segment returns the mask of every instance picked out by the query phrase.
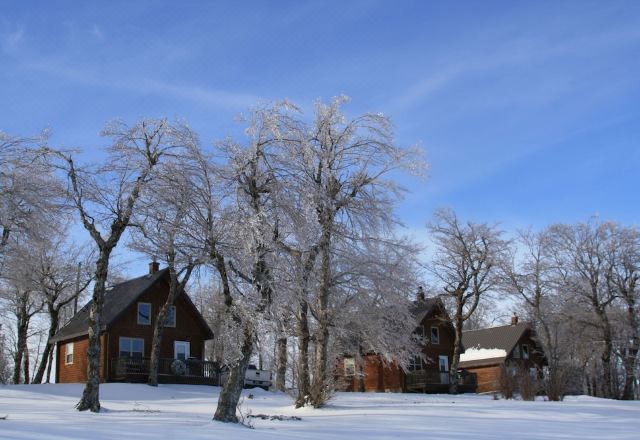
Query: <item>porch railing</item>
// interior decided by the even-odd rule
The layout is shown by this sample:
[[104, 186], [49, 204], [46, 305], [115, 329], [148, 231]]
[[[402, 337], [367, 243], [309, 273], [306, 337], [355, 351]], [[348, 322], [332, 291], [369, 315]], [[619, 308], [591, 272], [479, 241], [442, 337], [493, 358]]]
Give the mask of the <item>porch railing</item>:
[[[198, 379], [202, 382], [218, 384], [220, 375], [218, 364], [214, 362], [191, 359], [176, 362], [176, 359], [160, 358], [158, 365], [158, 375], [186, 379]], [[122, 379], [126, 380], [140, 376], [148, 376], [150, 369], [150, 358], [119, 357], [112, 360], [111, 370], [111, 374], [114, 379]]]
[[[437, 372], [416, 371], [412, 372], [407, 372], [405, 376], [407, 381], [405, 382], [407, 389], [421, 389], [425, 388], [449, 385], [450, 379], [449, 372]], [[470, 375], [464, 374], [459, 376], [459, 385], [463, 387], [475, 388], [475, 375]]]

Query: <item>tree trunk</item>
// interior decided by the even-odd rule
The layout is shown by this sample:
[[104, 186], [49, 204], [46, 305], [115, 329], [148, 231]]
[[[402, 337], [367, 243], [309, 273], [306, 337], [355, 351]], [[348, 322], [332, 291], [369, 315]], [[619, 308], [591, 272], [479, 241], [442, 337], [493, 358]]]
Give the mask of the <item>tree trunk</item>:
[[169, 307], [174, 302], [169, 303], [169, 299], [160, 309], [155, 321], [153, 337], [151, 346], [151, 350], [149, 368], [149, 374], [147, 384], [156, 387], [158, 386], [158, 375], [160, 352], [163, 331], [164, 329], [164, 323], [166, 319]]
[[603, 397], [610, 398], [614, 396], [613, 387], [611, 361], [611, 355], [613, 351], [613, 346], [611, 329], [608, 317], [606, 316], [606, 312], [600, 308], [596, 308], [596, 312], [601, 323], [604, 348], [601, 355], [603, 376], [603, 381], [602, 385], [603, 389]]
[[463, 324], [462, 315], [463, 311], [460, 303], [457, 308], [456, 315], [454, 318], [455, 322], [454, 331], [455, 335], [454, 340], [454, 348], [449, 373], [449, 394], [458, 394], [458, 390], [459, 384], [458, 379], [458, 374], [457, 374], [462, 346], [462, 332]]
[[286, 391], [286, 387], [285, 380], [286, 382], [287, 359], [287, 336], [281, 337], [276, 340], [276, 372], [275, 389], [278, 391]]
[[53, 362], [54, 351], [53, 348], [52, 348], [49, 353], [49, 357], [48, 362], [46, 374], [46, 383], [50, 383], [51, 373]]
[[104, 248], [100, 250], [100, 255], [96, 264], [95, 282], [91, 305], [89, 311], [89, 318], [87, 360], [87, 379], [81, 400], [77, 403], [76, 408], [80, 411], [90, 410], [92, 412], [100, 412], [99, 392], [100, 380], [100, 357], [101, 348], [100, 344], [101, 316], [103, 306], [104, 296], [108, 271], [108, 266], [110, 251]]
[[640, 347], [640, 331], [638, 323], [635, 300], [632, 294], [626, 293], [625, 300], [627, 304], [627, 321], [631, 332], [629, 345], [625, 354], [624, 362], [625, 376], [625, 382], [622, 397], [623, 400], [635, 400], [635, 391], [634, 387], [637, 379], [637, 358]]
[[238, 404], [244, 383], [245, 374], [250, 360], [253, 344], [253, 330], [245, 325], [243, 332], [243, 344], [241, 348], [241, 352], [242, 358], [230, 369], [228, 377], [220, 394], [216, 410], [213, 419], [217, 421], [236, 423], [239, 421], [236, 413]]
[[24, 358], [28, 349], [28, 345], [27, 341], [28, 335], [28, 319], [27, 304], [26, 300], [20, 300], [17, 312], [18, 323], [17, 332], [16, 353], [14, 357], [14, 362], [13, 383], [17, 384], [21, 383], [21, 378], [23, 370]]
[[297, 330], [298, 352], [297, 372], [298, 378], [298, 393], [295, 404], [296, 408], [304, 406], [308, 402], [310, 391], [309, 354], [310, 331], [309, 330], [307, 312], [308, 314], [308, 305], [305, 301], [301, 301], [297, 316]]
[[40, 363], [33, 381], [35, 383], [42, 383], [45, 371], [47, 369], [47, 365], [50, 365], [50, 360], [53, 350], [51, 339], [55, 334], [57, 330], [59, 321], [59, 311], [54, 309], [53, 310], [50, 306], [49, 311], [50, 324], [49, 326], [48, 335], [46, 345], [44, 349]]
[[190, 277], [194, 267], [194, 263], [189, 263], [185, 268], [183, 279], [179, 281], [175, 265], [175, 253], [170, 253], [168, 260], [168, 264], [170, 281], [169, 292], [165, 302], [159, 311], [155, 321], [150, 362], [150, 369], [147, 384], [151, 386], [158, 386], [158, 381], [157, 377], [158, 373], [161, 342], [167, 316], [170, 307], [173, 306], [179, 294], [182, 293]]
[[331, 220], [326, 218], [323, 222], [323, 232], [319, 247], [321, 254], [320, 279], [317, 302], [317, 310], [318, 320], [315, 341], [315, 356], [313, 382], [311, 387], [310, 402], [314, 407], [320, 407], [324, 405], [328, 396], [327, 381], [328, 348], [329, 340], [329, 315], [328, 306], [330, 293], [331, 271], [330, 249], [331, 237]]
[[28, 347], [25, 347], [23, 359], [23, 363], [24, 367], [23, 366], [24, 380], [23, 384], [29, 384], [30, 382], [30, 355]]

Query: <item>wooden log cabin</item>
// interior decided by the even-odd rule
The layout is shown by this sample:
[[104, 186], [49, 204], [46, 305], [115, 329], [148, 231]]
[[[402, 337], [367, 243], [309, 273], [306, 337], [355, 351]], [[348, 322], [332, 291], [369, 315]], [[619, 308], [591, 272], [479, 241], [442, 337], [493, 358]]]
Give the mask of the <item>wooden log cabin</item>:
[[[421, 353], [408, 360], [407, 370], [403, 371], [395, 362], [385, 363], [379, 354], [367, 353], [359, 357], [345, 356], [339, 360], [336, 369], [336, 377], [337, 389], [341, 391], [441, 393], [449, 391], [449, 368], [453, 357], [454, 330], [450, 319], [440, 298], [425, 298], [424, 291], [420, 287], [411, 309], [417, 324], [414, 333], [425, 340]], [[473, 377], [463, 378], [461, 387], [462, 391], [474, 391]]]
[[[166, 300], [169, 292], [169, 276], [168, 269], [159, 270], [158, 262], [152, 262], [148, 274], [115, 285], [107, 290], [104, 301], [100, 339], [101, 347], [101, 382], [123, 381], [132, 382], [143, 382], [147, 381], [154, 325], [157, 313]], [[218, 372], [214, 363], [204, 361], [204, 342], [213, 338], [213, 333], [187, 294], [183, 291], [179, 295], [170, 311], [164, 330], [161, 347], [158, 379], [160, 383], [218, 384]], [[59, 330], [52, 340], [56, 347], [56, 383], [86, 382], [87, 376], [88, 319], [90, 303], [88, 303], [63, 327]]]
[[518, 316], [514, 314], [510, 325], [467, 331], [463, 331], [463, 344], [466, 350], [461, 356], [460, 368], [475, 376], [477, 383], [476, 392], [481, 393], [499, 392], [502, 374], [516, 374], [517, 370], [524, 370], [531, 374], [539, 377], [546, 363], [542, 348], [536, 338], [536, 333], [529, 323], [518, 323]]

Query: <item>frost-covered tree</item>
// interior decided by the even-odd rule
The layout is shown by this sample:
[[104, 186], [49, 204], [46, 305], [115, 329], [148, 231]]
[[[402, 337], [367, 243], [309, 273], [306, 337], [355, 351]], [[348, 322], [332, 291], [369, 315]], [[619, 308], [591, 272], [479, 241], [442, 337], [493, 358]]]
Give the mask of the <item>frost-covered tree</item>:
[[521, 231], [518, 236], [517, 245], [511, 248], [504, 267], [503, 287], [507, 293], [515, 293], [520, 298], [537, 334], [548, 363], [548, 372], [545, 378], [547, 395], [550, 400], [562, 400], [568, 384], [568, 375], [571, 370], [564, 352], [568, 344], [566, 320], [561, 308], [561, 289], [553, 256], [552, 242], [547, 230], [541, 232]]
[[186, 126], [179, 124], [170, 124], [166, 119], [146, 119], [130, 126], [119, 120], [109, 123], [101, 134], [114, 140], [107, 150], [103, 162], [97, 165], [78, 166], [71, 154], [62, 151], [48, 150], [68, 176], [70, 201], [79, 216], [81, 223], [89, 234], [96, 248], [95, 278], [91, 305], [89, 311], [89, 332], [87, 380], [82, 397], [76, 407], [79, 411], [89, 410], [96, 412], [100, 411], [99, 389], [100, 381], [100, 334], [101, 316], [111, 255], [129, 224], [142, 189], [154, 178], [155, 169], [165, 156], [175, 151], [183, 144]]
[[483, 296], [497, 288], [500, 280], [499, 269], [503, 264], [507, 243], [502, 237], [502, 233], [494, 226], [484, 223], [462, 222], [452, 210], [439, 210], [434, 214], [434, 218], [428, 226], [434, 244], [433, 257], [429, 267], [435, 288], [451, 307], [452, 322], [455, 330], [454, 348], [450, 370], [450, 393], [458, 393], [458, 368], [462, 346], [462, 332], [465, 324], [474, 314]]
[[614, 334], [609, 312], [618, 294], [607, 285], [607, 253], [615, 227], [612, 223], [600, 222], [594, 219], [586, 223], [552, 225], [549, 229], [549, 237], [552, 242], [554, 263], [562, 288], [570, 295], [574, 296], [579, 307], [585, 311], [584, 315], [576, 314], [582, 325], [594, 329], [599, 336], [595, 340], [595, 349], [599, 348], [602, 378], [602, 397], [614, 397], [612, 370], [612, 355], [614, 347]]
[[76, 309], [78, 299], [88, 287], [93, 277], [90, 268], [92, 256], [88, 249], [66, 241], [67, 237], [61, 234], [52, 235], [46, 240], [41, 240], [30, 245], [28, 253], [23, 264], [27, 267], [31, 282], [43, 301], [43, 307], [48, 323], [46, 341], [37, 371], [33, 379], [33, 383], [40, 383], [45, 379], [49, 383], [54, 351], [50, 341], [59, 328], [62, 309], [69, 307]]
[[30, 272], [29, 258], [30, 252], [26, 243], [21, 243], [21, 246], [12, 247], [12, 257], [6, 263], [6, 271], [0, 286], [0, 298], [10, 312], [15, 328], [15, 344], [12, 348], [13, 358], [13, 383], [30, 383], [30, 355], [28, 343], [31, 329], [32, 318], [42, 310], [44, 302], [37, 289]]
[[12, 239], [20, 240], [29, 235], [36, 238], [46, 236], [51, 224], [58, 224], [58, 220], [62, 214], [57, 197], [61, 188], [53, 173], [52, 169], [44, 158], [39, 148], [45, 145], [47, 141], [47, 133], [29, 138], [10, 136], [0, 131], [0, 275], [2, 271], [3, 258], [7, 248], [11, 246]]
[[301, 247], [305, 252], [304, 263], [316, 264], [317, 286], [314, 290], [313, 298], [303, 299], [302, 306], [311, 308], [316, 323], [314, 334], [314, 360], [308, 402], [315, 406], [322, 406], [328, 394], [330, 329], [333, 323], [331, 310], [335, 290], [332, 284], [335, 268], [332, 262], [335, 244], [340, 236], [367, 236], [383, 230], [394, 222], [393, 208], [401, 193], [401, 188], [388, 176], [392, 170], [402, 169], [420, 172], [423, 162], [416, 156], [417, 150], [399, 148], [394, 142], [391, 121], [383, 115], [367, 113], [353, 118], [346, 117], [341, 109], [348, 99], [339, 96], [327, 104], [316, 103], [312, 122], [299, 124], [302, 133], [290, 135], [286, 144], [288, 163], [286, 167], [300, 192], [300, 199], [311, 205], [302, 211], [312, 216], [307, 223], [312, 227], [306, 235], [312, 239]]
[[133, 249], [165, 263], [169, 273], [169, 292], [165, 302], [158, 312], [154, 323], [148, 381], [148, 385], [158, 386], [158, 371], [163, 330], [170, 310], [179, 295], [184, 292], [194, 270], [204, 260], [204, 242], [195, 240], [191, 231], [195, 225], [191, 214], [196, 203], [196, 195], [194, 173], [197, 169], [197, 161], [200, 156], [198, 151], [199, 147], [196, 135], [185, 128], [182, 135], [185, 148], [179, 156], [174, 155], [171, 159], [160, 165], [157, 170], [158, 175], [153, 184], [144, 188], [134, 218], [135, 227], [130, 246]]
[[640, 230], [636, 227], [625, 227], [614, 223], [609, 245], [606, 252], [606, 264], [605, 279], [610, 295], [618, 298], [618, 306], [621, 310], [620, 327], [618, 331], [619, 350], [624, 370], [624, 377], [621, 398], [625, 400], [631, 400], [635, 398], [635, 392], [634, 388], [638, 380], [638, 355], [640, 348], [640, 285]]
[[415, 328], [415, 318], [410, 311], [412, 302], [411, 293], [417, 284], [418, 268], [417, 257], [419, 249], [407, 239], [398, 239], [390, 235], [384, 238], [372, 237], [339, 247], [335, 255], [336, 264], [335, 277], [332, 284], [336, 290], [336, 298], [332, 306], [334, 341], [332, 348], [333, 359], [348, 353], [357, 357], [369, 353], [377, 353], [384, 362], [394, 363], [401, 368], [407, 367], [408, 361], [420, 348], [417, 341], [412, 335]]
[[[278, 232], [278, 215], [279, 179], [278, 172], [273, 167], [274, 155], [282, 154], [281, 142], [291, 120], [287, 115], [288, 103], [277, 103], [272, 106], [259, 107], [251, 111], [246, 121], [248, 126], [245, 132], [249, 141], [244, 145], [228, 140], [219, 145], [229, 163], [223, 174], [234, 190], [233, 206], [236, 219], [234, 234], [241, 239], [230, 254], [229, 266], [236, 280], [235, 289], [242, 293], [241, 302], [235, 301], [244, 308], [244, 313], [255, 317], [250, 320], [245, 319], [239, 327], [243, 328], [242, 357], [233, 365], [220, 397], [214, 420], [237, 422], [236, 408], [255, 338], [256, 320], [271, 319], [271, 308], [274, 296], [273, 269], [275, 265], [277, 247], [275, 243]], [[239, 313], [234, 320], [241, 320]]]

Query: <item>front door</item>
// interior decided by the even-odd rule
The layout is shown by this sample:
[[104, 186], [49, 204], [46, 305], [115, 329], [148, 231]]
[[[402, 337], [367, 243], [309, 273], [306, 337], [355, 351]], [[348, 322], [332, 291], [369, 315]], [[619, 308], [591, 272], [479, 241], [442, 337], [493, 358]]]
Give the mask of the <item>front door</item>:
[[448, 356], [444, 355], [440, 355], [439, 358], [439, 363], [440, 383], [443, 384], [448, 384], [449, 382], [449, 373]]
[[184, 361], [190, 358], [190, 342], [186, 341], [174, 341], [174, 358], [179, 359]]

